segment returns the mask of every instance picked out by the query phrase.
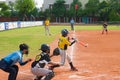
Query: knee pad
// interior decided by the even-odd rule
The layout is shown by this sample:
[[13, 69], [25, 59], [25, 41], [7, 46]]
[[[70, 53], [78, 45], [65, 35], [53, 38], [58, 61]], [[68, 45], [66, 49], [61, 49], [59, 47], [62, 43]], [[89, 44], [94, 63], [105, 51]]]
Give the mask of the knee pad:
[[45, 78], [44, 80], [51, 80], [54, 76], [54, 72], [49, 72]]

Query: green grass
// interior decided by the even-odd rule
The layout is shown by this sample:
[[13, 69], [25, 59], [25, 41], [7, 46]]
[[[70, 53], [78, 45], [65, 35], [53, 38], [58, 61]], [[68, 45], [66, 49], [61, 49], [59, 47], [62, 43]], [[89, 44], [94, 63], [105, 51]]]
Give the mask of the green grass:
[[[0, 34], [0, 58], [4, 57], [5, 56], [11, 52], [15, 51], [19, 49], [18, 47], [20, 43], [27, 43], [30, 47], [30, 57], [34, 57], [38, 52], [39, 54], [39, 50], [38, 50], [40, 46], [40, 44], [45, 43], [49, 44], [50, 43], [54, 40], [58, 33], [59, 35], [61, 30], [61, 29], [66, 28], [69, 30], [70, 30], [70, 26], [51, 26], [50, 28], [52, 35], [53, 36], [45, 36], [45, 34], [44, 27], [42, 26], [38, 26], [40, 27], [34, 27], [24, 28], [9, 30], [5, 31], [1, 31]], [[101, 30], [102, 28], [102, 26], [90, 26], [92, 25], [88, 26], [89, 25], [85, 26], [83, 25], [81, 26], [75, 26], [75, 30]], [[116, 26], [109, 26], [108, 29], [111, 30], [120, 30], [120, 27]]]

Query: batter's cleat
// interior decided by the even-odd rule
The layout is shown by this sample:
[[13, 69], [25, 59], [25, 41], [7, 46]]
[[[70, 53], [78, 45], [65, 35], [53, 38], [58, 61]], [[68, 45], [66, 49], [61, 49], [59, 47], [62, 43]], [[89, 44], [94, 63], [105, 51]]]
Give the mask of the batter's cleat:
[[74, 66], [72, 69], [71, 67], [71, 71], [78, 71], [78, 68], [77, 70]]

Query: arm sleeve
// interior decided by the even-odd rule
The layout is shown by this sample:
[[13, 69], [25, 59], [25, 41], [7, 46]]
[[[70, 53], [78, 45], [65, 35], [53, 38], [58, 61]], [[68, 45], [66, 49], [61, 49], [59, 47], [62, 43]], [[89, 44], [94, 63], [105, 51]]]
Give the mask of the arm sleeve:
[[20, 65], [22, 66], [28, 63], [28, 61], [24, 61], [23, 63], [22, 59], [22, 57], [19, 62]]
[[74, 42], [71, 42], [70, 46], [74, 44], [76, 41], [72, 41]]
[[70, 45], [70, 41], [69, 43], [68, 39], [65, 39], [65, 43], [66, 45]]
[[28, 63], [28, 61], [24, 61], [26, 62], [20, 62], [21, 67], [22, 66]]

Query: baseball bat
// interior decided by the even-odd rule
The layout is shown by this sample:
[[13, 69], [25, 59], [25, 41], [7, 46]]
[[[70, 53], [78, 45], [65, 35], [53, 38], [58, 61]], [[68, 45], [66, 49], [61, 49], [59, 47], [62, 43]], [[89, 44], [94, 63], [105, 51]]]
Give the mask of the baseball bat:
[[80, 45], [85, 46], [83, 47], [88, 47], [88, 44], [81, 41], [79, 41]]
[[76, 40], [76, 42], [77, 42], [81, 45], [85, 47], [88, 47], [88, 44], [81, 41], [79, 41], [75, 38], [71, 38], [72, 40]]

